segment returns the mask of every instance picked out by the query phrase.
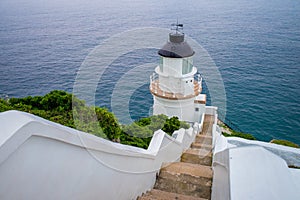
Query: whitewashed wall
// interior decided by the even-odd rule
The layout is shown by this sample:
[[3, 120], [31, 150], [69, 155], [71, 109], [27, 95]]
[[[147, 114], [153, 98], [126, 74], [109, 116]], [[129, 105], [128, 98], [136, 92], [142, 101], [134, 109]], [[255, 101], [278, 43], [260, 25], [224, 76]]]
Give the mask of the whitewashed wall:
[[26, 113], [15, 111], [9, 111], [0, 114], [0, 199], [95, 199], [134, 199], [147, 190], [151, 189], [155, 181], [156, 176], [163, 162], [170, 162], [179, 160], [183, 150], [189, 147], [195, 136], [201, 128], [197, 123], [194, 127], [187, 130], [180, 130], [176, 132], [176, 139], [169, 136], [160, 130], [155, 133], [148, 149], [146, 150], [111, 142], [43, 119]]
[[[215, 121], [213, 128], [213, 161], [212, 165], [214, 174], [213, 178], [212, 193], [211, 200], [247, 199], [251, 200], [278, 199], [300, 199], [300, 192], [299, 194], [300, 184], [299, 178], [300, 172], [298, 171], [293, 175], [284, 160], [273, 153], [277, 151], [278, 155], [291, 152], [300, 156], [300, 150], [298, 149], [259, 141], [255, 141], [232, 137], [227, 138], [222, 135], [221, 130]], [[238, 141], [243, 142], [248, 145], [240, 147], [227, 143], [229, 141]], [[217, 114], [212, 107], [206, 107], [206, 113], [214, 114], [217, 118]], [[267, 149], [274, 148], [275, 151], [272, 153]], [[266, 149], [261, 147], [267, 147]]]

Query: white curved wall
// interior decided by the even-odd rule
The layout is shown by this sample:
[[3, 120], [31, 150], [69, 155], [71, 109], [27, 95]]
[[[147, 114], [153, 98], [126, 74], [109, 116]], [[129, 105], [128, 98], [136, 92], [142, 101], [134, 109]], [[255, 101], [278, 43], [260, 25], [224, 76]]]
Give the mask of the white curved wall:
[[157, 174], [163, 162], [171, 162], [179, 159], [183, 150], [189, 147], [200, 127], [196, 124], [192, 129], [176, 131], [176, 139], [166, 135], [162, 130], [156, 131], [148, 149], [146, 150], [111, 142], [43, 119], [30, 114], [16, 111], [9, 111], [0, 114], [0, 199], [121, 199], [134, 199], [142, 193], [152, 188]]

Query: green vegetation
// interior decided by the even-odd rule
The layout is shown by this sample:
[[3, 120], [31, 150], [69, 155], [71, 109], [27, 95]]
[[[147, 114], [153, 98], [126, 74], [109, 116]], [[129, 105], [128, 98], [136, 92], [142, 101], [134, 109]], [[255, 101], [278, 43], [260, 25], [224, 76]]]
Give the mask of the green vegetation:
[[[93, 134], [100, 137], [108, 139], [112, 141], [119, 142], [123, 144], [135, 146], [147, 149], [155, 130], [161, 129], [170, 135], [176, 130], [183, 128], [189, 128], [189, 124], [181, 121], [176, 117], [169, 118], [164, 115], [158, 115], [140, 119], [128, 125], [120, 125], [115, 116], [105, 108], [94, 107], [90, 107], [85, 104], [85, 102], [77, 98], [71, 94], [63, 91], [55, 90], [43, 96], [39, 96], [19, 98], [12, 98], [8, 100], [0, 99], [0, 112], [11, 110], [17, 110], [27, 112], [57, 123], [89, 133]], [[239, 137], [251, 140], [257, 140], [254, 136], [250, 134], [238, 132], [230, 129], [222, 123], [220, 125], [223, 130], [222, 134], [227, 137]], [[286, 140], [275, 140], [275, 139], [270, 142], [291, 147], [299, 148], [299, 145]]]
[[222, 134], [226, 137], [238, 137], [250, 140], [256, 140], [256, 139], [253, 135], [246, 133], [244, 133], [232, 130], [232, 129], [223, 122], [220, 120], [218, 120], [218, 124], [222, 131]]
[[[245, 133], [238, 132], [231, 129], [222, 122], [220, 121], [218, 125], [220, 126], [222, 130], [222, 134], [226, 137], [238, 137], [250, 140], [256, 140], [256, 139], [253, 135]], [[280, 140], [274, 139], [269, 142], [272, 143], [296, 148], [300, 148], [299, 145], [296, 144], [292, 142], [285, 140]]]
[[120, 139], [120, 143], [135, 146], [147, 149], [154, 133], [154, 131], [161, 129], [167, 133], [167, 134], [172, 135], [173, 132], [181, 128], [189, 128], [189, 124], [185, 123], [186, 122], [179, 121], [178, 117], [174, 117], [168, 118], [167, 116], [163, 115], [154, 115], [156, 116], [152, 116], [145, 118], [143, 118], [134, 122], [131, 124], [122, 126], [122, 133]]
[[11, 110], [17, 110], [27, 112], [57, 123], [102, 137], [120, 143], [139, 147], [143, 148], [147, 148], [155, 131], [161, 129], [170, 135], [176, 130], [180, 128], [188, 128], [189, 124], [179, 121], [177, 117], [168, 118], [166, 115], [160, 115], [143, 118], [129, 125], [120, 125], [115, 116], [105, 108], [93, 107], [87, 106], [85, 102], [66, 92], [55, 90], [43, 96], [37, 96], [33, 97], [29, 96], [24, 98], [12, 98], [7, 101], [0, 98], [0, 112]]
[[179, 121], [178, 117], [172, 117], [168, 119], [166, 119], [166, 121], [162, 129], [162, 130], [170, 135], [175, 131], [181, 128], [185, 128], [185, 129], [189, 128], [189, 125], [187, 123], [180, 121]]
[[298, 166], [292, 165], [288, 165], [289, 168], [300, 169], [300, 167]]
[[300, 148], [299, 145], [296, 144], [292, 142], [285, 140], [280, 140], [274, 139], [269, 142], [272, 143], [282, 145], [296, 148]]
[[[48, 120], [73, 128], [99, 136], [105, 138], [112, 140], [116, 140], [120, 137], [121, 131], [119, 124], [117, 120], [112, 113], [110, 113], [106, 108], [90, 107], [86, 106], [84, 101], [80, 100], [67, 92], [55, 90], [43, 96], [37, 96], [33, 97], [29, 96], [24, 98], [12, 98], [7, 101], [3, 100], [0, 100], [0, 112], [11, 110], [17, 110], [27, 112], [41, 117]], [[74, 105], [74, 110], [72, 110], [72, 102]], [[97, 119], [93, 119], [96, 114]]]
[[253, 135], [246, 133], [237, 132], [232, 130], [231, 133], [231, 134], [223, 132], [221, 133], [226, 137], [238, 137], [250, 140], [256, 140], [256, 139]]

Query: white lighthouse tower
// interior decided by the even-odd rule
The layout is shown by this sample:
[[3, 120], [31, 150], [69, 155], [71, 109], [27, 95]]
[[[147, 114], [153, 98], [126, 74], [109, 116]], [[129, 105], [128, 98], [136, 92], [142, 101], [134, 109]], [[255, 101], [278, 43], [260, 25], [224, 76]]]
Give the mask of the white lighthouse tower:
[[153, 110], [153, 115], [164, 114], [168, 116], [176, 116], [181, 120], [191, 122], [199, 122], [202, 115], [205, 111], [206, 95], [201, 93], [202, 89], [202, 77], [197, 73], [197, 69], [193, 64], [193, 56], [195, 52], [185, 40], [183, 30], [183, 24], [173, 24], [172, 31], [169, 35], [169, 39], [165, 45], [158, 51], [160, 58], [160, 64], [155, 68], [155, 72], [150, 77], [150, 90], [153, 96], [154, 101]]

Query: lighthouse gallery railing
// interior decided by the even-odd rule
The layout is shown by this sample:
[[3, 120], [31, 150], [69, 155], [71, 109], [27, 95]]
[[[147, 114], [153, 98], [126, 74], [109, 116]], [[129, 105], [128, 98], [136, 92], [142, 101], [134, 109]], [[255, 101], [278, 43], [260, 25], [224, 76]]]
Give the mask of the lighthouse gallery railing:
[[150, 77], [150, 89], [151, 93], [155, 95], [163, 98], [172, 99], [185, 99], [190, 98], [196, 96], [200, 94], [202, 90], [202, 78], [200, 74], [198, 73], [194, 75], [194, 94], [188, 95], [187, 95], [180, 93], [169, 92], [161, 89], [160, 84], [159, 78], [159, 74], [155, 73], [153, 73]]

